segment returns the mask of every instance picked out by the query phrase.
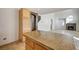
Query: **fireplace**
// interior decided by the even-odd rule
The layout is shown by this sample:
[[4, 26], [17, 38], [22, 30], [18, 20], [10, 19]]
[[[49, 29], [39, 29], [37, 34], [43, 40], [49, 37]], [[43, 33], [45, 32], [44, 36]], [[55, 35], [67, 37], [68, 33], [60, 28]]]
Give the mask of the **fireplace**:
[[77, 31], [76, 30], [76, 23], [67, 23], [66, 25], [66, 29], [69, 30]]

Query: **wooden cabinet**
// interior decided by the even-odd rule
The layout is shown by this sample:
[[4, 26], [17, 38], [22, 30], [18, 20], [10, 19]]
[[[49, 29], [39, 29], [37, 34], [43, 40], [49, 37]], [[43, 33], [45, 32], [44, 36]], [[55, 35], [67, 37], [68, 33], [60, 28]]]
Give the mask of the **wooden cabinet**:
[[32, 50], [34, 45], [34, 44], [29, 37], [26, 37], [26, 38], [25, 42], [26, 50]]
[[29, 39], [31, 38], [26, 37], [25, 43], [26, 49], [27, 50], [32, 50], [33, 49], [33, 45], [34, 43]]
[[36, 30], [36, 23], [37, 21], [35, 20], [38, 20], [38, 14], [30, 11], [29, 10], [25, 8], [21, 8], [19, 11], [19, 38], [22, 42], [23, 40], [23, 33], [30, 32], [34, 30]]
[[26, 50], [48, 50], [48, 48], [42, 45], [39, 45], [42, 43], [38, 43], [32, 39], [28, 37], [26, 37], [25, 46], [26, 44]]
[[47, 50], [47, 48], [42, 46], [38, 44], [34, 44], [34, 50]]
[[19, 10], [19, 39], [22, 40], [23, 40], [23, 33], [28, 32], [32, 31], [31, 30], [31, 26], [30, 22], [31, 24], [30, 18], [31, 12], [27, 9], [23, 8]]

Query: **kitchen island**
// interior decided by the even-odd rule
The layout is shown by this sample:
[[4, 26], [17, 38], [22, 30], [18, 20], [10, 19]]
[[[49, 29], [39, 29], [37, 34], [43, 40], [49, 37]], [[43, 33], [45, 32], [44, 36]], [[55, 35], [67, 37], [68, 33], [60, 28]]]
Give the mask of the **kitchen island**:
[[25, 38], [26, 50], [75, 50], [75, 48], [76, 50], [75, 45], [72, 35], [67, 35], [54, 32], [40, 31], [31, 31], [33, 32], [28, 32], [23, 34], [23, 35]]

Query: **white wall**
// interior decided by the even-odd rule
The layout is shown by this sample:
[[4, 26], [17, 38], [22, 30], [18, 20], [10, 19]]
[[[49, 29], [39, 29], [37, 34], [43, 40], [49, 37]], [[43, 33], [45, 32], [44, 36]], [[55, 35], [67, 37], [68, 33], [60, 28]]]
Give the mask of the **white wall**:
[[[3, 45], [17, 40], [18, 38], [18, 9], [14, 8], [0, 8], [0, 45]], [[5, 40], [3, 40], [3, 38], [8, 38]]]
[[[45, 29], [45, 27], [44, 26], [47, 26], [48, 29], [49, 29], [49, 26], [47, 26], [48, 25], [50, 24], [49, 19], [53, 19], [53, 24], [52, 24], [53, 25], [53, 30], [58, 30], [58, 27], [57, 26], [59, 23], [57, 21], [60, 20], [60, 18], [66, 18], [71, 15], [73, 16], [73, 20], [70, 23], [77, 23], [77, 26], [76, 29], [77, 29], [77, 31], [79, 31], [79, 27], [78, 26], [79, 26], [79, 17], [78, 16], [79, 16], [79, 9], [68, 9], [69, 10], [59, 11], [59, 12], [55, 12], [55, 13], [44, 14], [44, 15], [41, 15], [41, 21], [38, 23], [38, 30], [42, 30], [43, 29], [43, 30], [47, 30], [47, 29]], [[44, 24], [42, 25], [42, 24]], [[47, 22], [47, 23], [46, 22]], [[42, 26], [42, 27], [41, 27]]]

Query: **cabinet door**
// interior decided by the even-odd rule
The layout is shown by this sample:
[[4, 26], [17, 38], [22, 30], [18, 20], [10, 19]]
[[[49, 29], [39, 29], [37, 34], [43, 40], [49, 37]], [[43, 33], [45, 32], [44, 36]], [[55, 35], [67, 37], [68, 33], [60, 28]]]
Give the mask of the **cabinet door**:
[[24, 8], [23, 8], [19, 10], [19, 38], [22, 42], [23, 40], [23, 35], [22, 34], [26, 32], [30, 32], [31, 30], [31, 26], [30, 21], [31, 23], [30, 18], [30, 13], [31, 13], [28, 9]]
[[31, 48], [35, 47], [32, 45], [34, 45], [33, 41], [30, 39], [32, 38], [26, 37], [26, 47], [27, 45], [31, 47]]
[[26, 45], [26, 50], [32, 50], [34, 49], [27, 44]]
[[34, 50], [46, 50], [48, 49], [44, 47], [35, 43], [34, 44]]
[[30, 21], [31, 23], [30, 18], [30, 11], [27, 9], [22, 9], [23, 13], [22, 21], [23, 23], [23, 33], [28, 32], [31, 30], [31, 26]]

